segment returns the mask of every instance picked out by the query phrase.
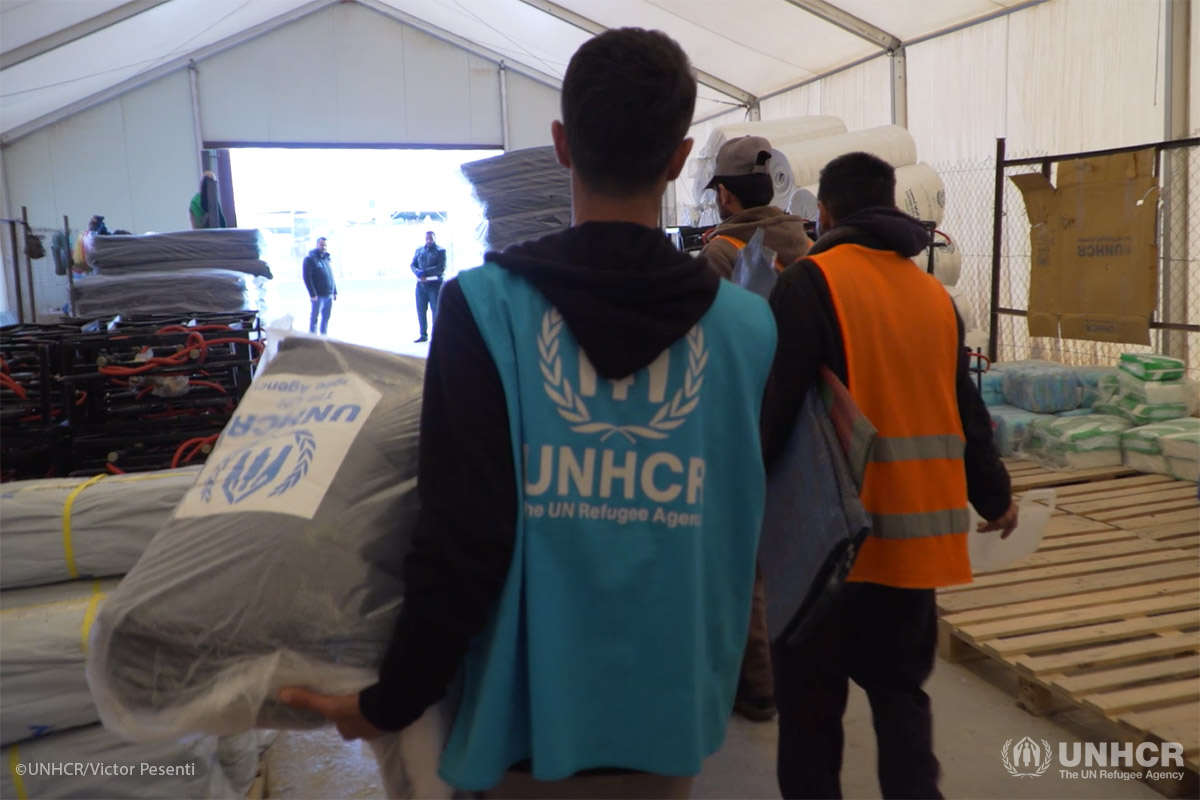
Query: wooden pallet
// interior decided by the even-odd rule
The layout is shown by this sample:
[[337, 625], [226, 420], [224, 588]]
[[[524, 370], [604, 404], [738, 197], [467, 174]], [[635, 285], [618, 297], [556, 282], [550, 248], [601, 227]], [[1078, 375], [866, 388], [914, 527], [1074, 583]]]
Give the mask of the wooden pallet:
[[1140, 475], [1119, 467], [1054, 473], [1020, 462], [1008, 465], [1017, 491], [1055, 486], [1059, 502], [1038, 552], [1008, 568], [979, 575], [972, 584], [938, 591], [940, 654], [951, 660], [990, 656], [1011, 668], [1018, 678], [1020, 704], [1035, 714], [1068, 707], [1085, 708], [1113, 722], [1129, 740], [1181, 742], [1188, 773], [1184, 781], [1154, 787], [1166, 794], [1194, 794], [1200, 765], [1200, 508], [1195, 485], [1158, 475]]

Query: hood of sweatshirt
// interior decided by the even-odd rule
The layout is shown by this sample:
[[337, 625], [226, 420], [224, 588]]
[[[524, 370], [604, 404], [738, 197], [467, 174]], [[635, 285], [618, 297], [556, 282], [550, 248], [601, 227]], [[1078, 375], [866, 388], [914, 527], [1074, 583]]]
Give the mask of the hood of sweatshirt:
[[677, 250], [662, 230], [627, 222], [588, 222], [568, 230], [487, 254], [485, 259], [525, 278], [553, 304], [601, 377], [619, 379], [649, 365], [660, 353], [684, 336], [708, 311], [716, 297], [720, 279], [703, 258], [695, 258]]
[[921, 222], [895, 208], [881, 207], [871, 207], [856, 212], [839, 221], [836, 226], [818, 238], [807, 255], [816, 255], [842, 244], [858, 244], [872, 249], [893, 251], [906, 258], [910, 258], [924, 251], [930, 244], [930, 233]]
[[781, 262], [786, 265], [805, 255], [812, 244], [804, 229], [804, 221], [801, 217], [787, 213], [773, 206], [761, 206], [748, 209], [731, 216], [715, 228], [714, 235], [727, 235], [748, 243], [757, 230], [764, 231], [764, 244], [776, 252]]

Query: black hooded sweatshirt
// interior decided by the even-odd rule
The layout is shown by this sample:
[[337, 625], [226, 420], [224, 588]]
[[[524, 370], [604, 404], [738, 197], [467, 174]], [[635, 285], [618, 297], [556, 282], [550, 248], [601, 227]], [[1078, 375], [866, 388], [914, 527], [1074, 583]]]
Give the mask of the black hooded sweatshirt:
[[[484, 629], [498, 601], [513, 555], [518, 512], [516, 478], [505, 393], [497, 370], [456, 279], [442, 288], [438, 321], [426, 368], [420, 435], [418, 489], [422, 507], [403, 568], [406, 597], [380, 671], [380, 681], [359, 694], [360, 711], [377, 728], [393, 731], [407, 726], [443, 696], [473, 637]], [[601, 376], [619, 379], [645, 367], [700, 320], [714, 302], [721, 280], [705, 261], [678, 252], [661, 230], [620, 222], [591, 222], [487, 256], [487, 260], [525, 278], [562, 313], [564, 321]]]
[[[824, 273], [808, 257], [798, 260], [782, 272], [769, 300], [775, 316], [779, 334], [775, 360], [765, 395], [762, 415], [764, 450], [768, 465], [783, 451], [805, 393], [818, 383], [820, 365], [825, 364], [849, 387], [842, 331]], [[959, 359], [956, 378], [957, 403], [966, 442], [964, 457], [969, 501], [984, 519], [996, 520], [1008, 509], [1012, 484], [993, 441], [990, 416], [970, 375], [964, 341], [964, 325], [958, 317]], [[817, 255], [843, 244], [855, 244], [878, 250], [893, 251], [909, 259], [928, 248], [929, 235], [920, 222], [894, 208], [867, 208], [847, 217], [816, 241], [807, 256]]]

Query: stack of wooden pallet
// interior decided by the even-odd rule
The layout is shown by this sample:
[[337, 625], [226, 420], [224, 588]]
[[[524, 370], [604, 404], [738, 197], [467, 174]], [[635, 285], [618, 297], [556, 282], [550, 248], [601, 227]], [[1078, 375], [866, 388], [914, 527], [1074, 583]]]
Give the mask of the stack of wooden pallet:
[[1194, 794], [1200, 761], [1200, 516], [1196, 484], [1114, 468], [1053, 473], [1025, 462], [1009, 463], [1015, 491], [1055, 486], [1059, 504], [1037, 553], [1006, 569], [978, 575], [972, 584], [939, 591], [941, 654], [951, 660], [982, 654], [999, 660], [1017, 674], [1022, 705], [1037, 714], [1065, 705], [1089, 709], [1118, 724], [1129, 740], [1179, 742], [1184, 746], [1185, 780], [1157, 788], [1169, 794]]

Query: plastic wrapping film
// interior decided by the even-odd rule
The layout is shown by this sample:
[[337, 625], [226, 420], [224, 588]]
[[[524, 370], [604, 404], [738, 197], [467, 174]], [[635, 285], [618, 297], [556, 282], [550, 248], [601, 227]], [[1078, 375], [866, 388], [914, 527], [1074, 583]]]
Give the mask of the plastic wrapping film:
[[7, 589], [67, 581], [81, 577], [121, 576], [132, 567], [199, 474], [199, 467], [121, 475], [36, 480], [7, 483], [0, 490], [0, 517], [3, 521], [3, 534], [0, 538], [0, 588]]
[[1200, 429], [1186, 432], [1175, 433], [1164, 436], [1160, 439], [1163, 456], [1166, 460], [1169, 474], [1178, 479], [1196, 482], [1200, 473]]
[[817, 183], [820, 171], [828, 162], [841, 155], [861, 151], [876, 155], [894, 167], [913, 165], [917, 160], [915, 141], [906, 128], [894, 125], [880, 127], [811, 139], [773, 142], [772, 157], [768, 164], [775, 192], [773, 204], [786, 207], [795, 189]]
[[73, 298], [76, 316], [93, 316], [117, 314], [183, 314], [234, 311], [258, 308], [258, 287], [254, 278], [243, 273], [226, 270], [195, 269], [160, 272], [137, 272], [129, 274], [86, 276], [74, 282]]
[[1170, 466], [1163, 450], [1163, 439], [1170, 435], [1191, 434], [1200, 443], [1200, 419], [1189, 417], [1170, 421], [1132, 428], [1122, 433], [1123, 464], [1144, 473], [1163, 474], [1171, 474]]
[[570, 173], [558, 163], [553, 148], [548, 146], [523, 149], [463, 164], [460, 171], [470, 183], [477, 199], [484, 208], [486, 220], [485, 244], [488, 249], [501, 250], [510, 245], [569, 228], [571, 221]]
[[1132, 426], [1128, 420], [1110, 415], [1095, 414], [1075, 417], [1046, 417], [1034, 421], [1027, 427], [1022, 449], [1043, 467], [1053, 470], [1113, 466], [1122, 464], [1121, 435]]
[[0, 746], [94, 723], [99, 719], [85, 680], [85, 659], [88, 630], [104, 597], [116, 587], [117, 580], [77, 581], [40, 587], [0, 592], [0, 682]]
[[1002, 405], [989, 407], [988, 411], [992, 420], [994, 441], [999, 451], [1002, 456], [1009, 456], [1021, 450], [1027, 427], [1036, 420], [1046, 418], [1047, 415], [1039, 414], [1012, 406]]
[[1008, 366], [1003, 372], [1003, 393], [1008, 404], [1038, 413], [1053, 413], [1078, 407], [1080, 395], [1078, 378], [1072, 368], [1058, 365], [1024, 364]]
[[1095, 366], [1073, 367], [1079, 381], [1080, 389], [1080, 407], [1091, 408], [1097, 401], [1100, 396], [1102, 384], [1110, 388], [1115, 385], [1119, 371], [1116, 367]]
[[142, 263], [130, 265], [116, 265], [96, 269], [99, 274], [107, 276], [152, 272], [165, 272], [200, 269], [211, 270], [225, 270], [244, 273], [269, 279], [273, 277], [269, 265], [264, 261], [256, 259], [206, 259], [183, 261]]
[[218, 259], [259, 260], [265, 249], [263, 237], [257, 229], [199, 229], [195, 230], [139, 235], [110, 235], [93, 237], [87, 259], [89, 266], [100, 269], [137, 264]]
[[[938, 231], [933, 235], [938, 243], [933, 250], [933, 275], [944, 287], [956, 287], [961, 275], [961, 268], [962, 256], [954, 242], [944, 232]], [[922, 271], [929, 271], [929, 251], [925, 250], [912, 259]]]
[[959, 316], [962, 320], [964, 325], [964, 331], [968, 333], [978, 329], [978, 323], [974, 309], [965, 291], [957, 287], [943, 285], [950, 297]]
[[[131, 740], [158, 740], [194, 732], [234, 735], [254, 728], [318, 727], [324, 719], [282, 706], [274, 699], [280, 687], [298, 685], [333, 694], [356, 692], [374, 682], [402, 600], [401, 564], [418, 511], [415, 471], [424, 361], [323, 339], [290, 337], [250, 387], [191, 489], [137, 564], [103, 606], [92, 630], [87, 679], [105, 725]], [[380, 749], [441, 736], [435, 707], [417, 724], [378, 743]], [[406, 786], [390, 783], [389, 793], [406, 792]]]
[[1146, 425], [1156, 422], [1162, 422], [1187, 416], [1189, 412], [1188, 404], [1149, 404], [1142, 401], [1137, 397], [1122, 390], [1118, 387], [1115, 392], [1106, 392], [1103, 383], [1097, 400], [1093, 407], [1096, 412], [1121, 416], [1137, 425]]
[[932, 166], [923, 162], [896, 167], [895, 171], [896, 183], [896, 205], [902, 211], [917, 219], [940, 225], [944, 219], [946, 194], [944, 182]]
[[1118, 371], [1118, 387], [1120, 391], [1144, 404], [1151, 405], [1181, 405], [1186, 407], [1189, 414], [1196, 410], [1196, 406], [1198, 387], [1196, 383], [1184, 378], [1172, 380], [1152, 381], [1141, 380], [1124, 371]]
[[[0, 752], [4, 762], [0, 769], [0, 796], [7, 798], [108, 798], [126, 797], [193, 798], [234, 798], [239, 795], [222, 768], [218, 754], [218, 739], [211, 736], [148, 744], [128, 743], [97, 724], [11, 745]], [[40, 766], [65, 763], [84, 765], [78, 774], [42, 774]]]
[[1145, 381], [1168, 381], [1182, 379], [1185, 375], [1185, 365], [1182, 360], [1159, 354], [1139, 354], [1125, 353], [1120, 355], [1118, 365], [1121, 370], [1132, 376]]
[[983, 373], [980, 377], [980, 393], [985, 403], [988, 407], [1005, 405], [1002, 387], [1003, 373], [993, 368]]

